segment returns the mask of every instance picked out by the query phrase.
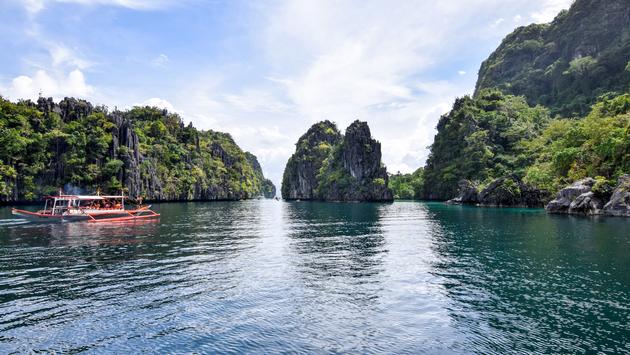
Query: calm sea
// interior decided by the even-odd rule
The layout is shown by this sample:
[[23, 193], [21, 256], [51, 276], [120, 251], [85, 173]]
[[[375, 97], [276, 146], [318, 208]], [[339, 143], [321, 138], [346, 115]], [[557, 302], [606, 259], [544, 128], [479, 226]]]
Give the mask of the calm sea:
[[0, 352], [176, 353], [191, 352], [250, 353], [495, 353], [630, 353], [630, 219], [554, 216], [535, 209], [499, 209], [450, 206], [438, 203], [398, 202], [391, 204], [291, 203], [269, 200], [262, 201], [160, 204], [153, 207], [162, 214], [160, 221], [125, 224], [22, 224], [5, 208], [0, 209]]

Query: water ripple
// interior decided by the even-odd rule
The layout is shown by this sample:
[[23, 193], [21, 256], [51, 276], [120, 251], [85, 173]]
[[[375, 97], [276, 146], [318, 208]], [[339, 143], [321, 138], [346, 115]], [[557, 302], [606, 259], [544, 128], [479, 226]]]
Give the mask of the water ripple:
[[237, 203], [190, 203], [157, 205], [163, 217], [157, 222], [94, 226], [80, 223], [48, 225], [25, 224], [11, 218], [8, 209], [0, 209], [0, 353], [20, 352], [161, 353], [217, 352], [224, 353], [309, 353], [313, 352], [388, 353], [537, 353], [630, 352], [630, 242], [625, 219], [590, 220], [546, 215], [540, 210], [470, 208], [427, 203], [359, 204], [287, 203], [272, 201], [248, 201]]

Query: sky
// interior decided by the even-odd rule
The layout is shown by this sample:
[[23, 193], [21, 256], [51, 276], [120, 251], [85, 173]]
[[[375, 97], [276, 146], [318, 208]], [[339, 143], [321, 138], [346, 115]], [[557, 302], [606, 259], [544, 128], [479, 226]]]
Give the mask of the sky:
[[411, 172], [424, 165], [439, 117], [448, 111], [456, 97], [472, 94], [481, 62], [497, 47], [503, 38], [518, 26], [551, 21], [560, 10], [570, 7], [571, 0], [444, 0], [438, 1], [298, 0], [243, 1], [237, 0], [3, 0], [0, 6], [0, 95], [11, 100], [34, 99], [41, 95], [59, 100], [69, 95], [114, 108], [124, 109], [139, 105], [157, 106], [175, 112], [199, 129], [211, 129], [230, 133], [240, 147], [257, 155], [265, 174], [279, 187], [284, 167], [299, 137], [314, 123], [326, 119], [336, 122], [342, 132], [355, 119], [368, 122], [374, 139], [381, 141], [383, 160], [389, 172]]

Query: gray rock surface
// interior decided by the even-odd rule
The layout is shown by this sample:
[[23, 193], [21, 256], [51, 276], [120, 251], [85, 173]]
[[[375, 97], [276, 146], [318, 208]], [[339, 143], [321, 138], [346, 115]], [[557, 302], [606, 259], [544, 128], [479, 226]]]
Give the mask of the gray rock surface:
[[458, 182], [459, 192], [457, 197], [447, 201], [447, 203], [454, 204], [476, 204], [478, 201], [478, 193], [479, 193], [478, 189], [472, 181], [463, 179]]
[[594, 179], [589, 177], [575, 182], [559, 191], [555, 199], [549, 202], [545, 208], [550, 213], [568, 213], [572, 203], [575, 200], [581, 195], [590, 192], [595, 183]]
[[282, 198], [289, 200], [365, 201], [393, 201], [393, 193], [388, 187], [388, 177], [387, 172], [381, 161], [381, 148], [380, 143], [372, 138], [370, 130], [366, 122], [355, 121], [347, 129], [344, 137], [340, 134], [335, 125], [329, 121], [323, 121], [312, 126], [298, 141], [296, 145], [296, 151], [288, 161], [283, 175], [282, 192]]
[[331, 148], [341, 142], [342, 136], [334, 123], [326, 120], [313, 125], [305, 134], [301, 136], [296, 144], [296, 152], [292, 155], [288, 161], [284, 171], [281, 189], [282, 198], [288, 200], [294, 200], [301, 199], [305, 200], [316, 199], [315, 192], [318, 185], [317, 176], [324, 160], [330, 153]]
[[585, 193], [581, 194], [573, 200], [570, 204], [568, 209], [568, 213], [573, 214], [593, 214], [591, 215], [599, 214], [604, 205], [604, 203], [594, 192], [590, 191]]
[[604, 208], [604, 213], [608, 215], [619, 216], [625, 216], [630, 217], [630, 175], [627, 174], [620, 177], [616, 186], [609, 201], [605, 204]]
[[493, 181], [478, 194], [478, 204], [482, 206], [520, 207], [543, 207], [548, 197], [547, 191], [536, 189], [524, 183], [516, 177], [502, 177]]

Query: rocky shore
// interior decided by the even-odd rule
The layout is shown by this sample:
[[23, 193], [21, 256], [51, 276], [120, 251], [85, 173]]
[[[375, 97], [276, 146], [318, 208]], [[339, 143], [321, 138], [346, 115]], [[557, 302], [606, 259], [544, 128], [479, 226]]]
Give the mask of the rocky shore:
[[460, 180], [459, 184], [459, 195], [455, 198], [447, 201], [447, 203], [454, 204], [471, 204], [480, 206], [501, 207], [544, 207], [545, 203], [551, 198], [547, 191], [534, 188], [524, 183], [519, 179], [515, 177], [503, 177], [494, 180], [485, 187], [481, 189], [469, 180]]
[[575, 182], [559, 191], [555, 199], [550, 202], [546, 207], [547, 212], [554, 213], [593, 215], [624, 216], [630, 217], [630, 175], [626, 174], [619, 177], [616, 186], [612, 187], [605, 184], [599, 184], [597, 180], [589, 177]]
[[500, 178], [493, 181], [482, 190], [470, 180], [460, 180], [459, 185], [459, 193], [457, 197], [446, 202], [450, 204], [467, 204], [479, 206], [500, 207], [524, 207], [539, 208], [544, 207], [548, 213], [561, 214], [594, 215], [621, 216], [630, 217], [630, 174], [620, 176], [615, 186], [611, 186], [603, 182], [590, 177], [575, 182], [559, 191], [555, 198], [551, 200], [549, 192], [544, 190], [536, 189], [513, 177]]

